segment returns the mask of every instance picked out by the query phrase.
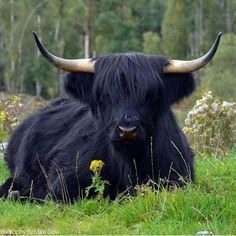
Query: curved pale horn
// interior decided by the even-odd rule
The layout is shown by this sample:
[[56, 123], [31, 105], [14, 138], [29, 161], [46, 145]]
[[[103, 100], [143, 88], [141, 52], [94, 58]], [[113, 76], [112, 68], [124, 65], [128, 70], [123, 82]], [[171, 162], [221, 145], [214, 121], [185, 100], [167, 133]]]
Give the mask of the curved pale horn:
[[57, 67], [66, 71], [77, 72], [89, 72], [93, 73], [94, 71], [94, 65], [95, 61], [91, 61], [91, 59], [64, 59], [56, 56], [47, 51], [41, 43], [37, 36], [35, 32], [33, 32], [36, 44], [41, 53], [46, 59]]
[[214, 55], [217, 50], [220, 40], [222, 33], [223, 32], [220, 32], [217, 37], [212, 47], [206, 54], [201, 57], [200, 58], [188, 61], [176, 60], [169, 60], [170, 64], [163, 68], [163, 72], [166, 73], [186, 73], [195, 71], [206, 65], [209, 61], [210, 62]]

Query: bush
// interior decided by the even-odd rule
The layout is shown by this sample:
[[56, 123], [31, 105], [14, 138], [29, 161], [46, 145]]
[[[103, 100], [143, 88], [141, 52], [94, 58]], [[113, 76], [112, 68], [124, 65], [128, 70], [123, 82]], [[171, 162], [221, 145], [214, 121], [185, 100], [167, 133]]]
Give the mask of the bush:
[[21, 106], [22, 106], [20, 102], [20, 96], [12, 96], [4, 100], [0, 100], [0, 143], [3, 143], [7, 139], [9, 135], [16, 126], [18, 123], [20, 115]]
[[235, 139], [236, 129], [235, 125], [236, 103], [234, 102], [230, 102], [222, 101], [218, 98], [214, 98], [211, 91], [208, 91], [199, 101], [198, 99], [196, 103], [192, 110], [188, 113], [187, 118], [185, 121], [186, 127], [184, 127], [184, 131], [192, 144], [193, 148], [201, 154], [207, 155], [211, 154], [216, 156], [225, 154], [227, 150], [235, 144]]
[[143, 49], [144, 53], [152, 55], [158, 55], [162, 54], [161, 41], [161, 40], [160, 36], [156, 33], [151, 32], [149, 31], [150, 32], [145, 32], [143, 35]]

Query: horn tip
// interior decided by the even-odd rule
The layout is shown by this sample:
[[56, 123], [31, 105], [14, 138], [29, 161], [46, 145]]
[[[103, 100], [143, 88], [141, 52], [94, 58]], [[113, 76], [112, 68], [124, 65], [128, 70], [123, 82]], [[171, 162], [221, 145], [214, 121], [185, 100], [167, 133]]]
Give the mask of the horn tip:
[[223, 33], [223, 32], [220, 31], [217, 36], [218, 39], [220, 39]]
[[32, 31], [33, 35], [37, 45], [38, 47], [38, 43], [39, 39], [35, 31]]
[[44, 48], [37, 35], [34, 31], [32, 32], [34, 36], [35, 42], [38, 48], [41, 53], [48, 61], [53, 62], [53, 60], [50, 56], [50, 53]]
[[38, 38], [38, 37], [35, 31], [32, 31], [32, 33], [34, 37], [34, 38]]
[[220, 31], [217, 36], [217, 37], [213, 46], [214, 49], [215, 47], [215, 49], [213, 54], [213, 56], [216, 51], [218, 47], [219, 43], [221, 39], [221, 37], [223, 33]]

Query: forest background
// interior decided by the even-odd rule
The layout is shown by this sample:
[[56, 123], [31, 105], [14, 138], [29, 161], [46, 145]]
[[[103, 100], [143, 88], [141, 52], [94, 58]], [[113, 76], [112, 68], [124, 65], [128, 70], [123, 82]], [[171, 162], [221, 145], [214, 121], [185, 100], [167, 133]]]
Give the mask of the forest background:
[[174, 59], [192, 59], [201, 56], [210, 48], [219, 32], [223, 31], [222, 41], [214, 59], [206, 68], [195, 73], [199, 88], [191, 100], [184, 103], [183, 107], [192, 107], [193, 103], [204, 91], [211, 90], [215, 95], [227, 100], [236, 98], [235, 88], [236, 84], [235, 76], [236, 72], [236, 1], [229, 0], [145, 0], [35, 0], [0, 0], [0, 90], [10, 94], [21, 93], [40, 96], [49, 99], [60, 95], [61, 91], [60, 82], [63, 72], [49, 65], [40, 55], [33, 40], [32, 31], [36, 31], [47, 48], [56, 55], [66, 58], [78, 58], [98, 56], [120, 52], [141, 52], [149, 54], [162, 55]]
[[[62, 86], [60, 86], [64, 72], [53, 67], [41, 56], [34, 43], [32, 31], [36, 32], [48, 50], [59, 56], [66, 58], [82, 58], [122, 52], [140, 52], [157, 55], [163, 55], [170, 58], [187, 60], [199, 57], [208, 51], [220, 31], [224, 32], [218, 50], [211, 62], [204, 68], [194, 73], [198, 87], [195, 94], [174, 108], [183, 127], [186, 116], [184, 131], [196, 155], [196, 184], [191, 184], [185, 189], [176, 189], [172, 191], [153, 191], [147, 187], [137, 186], [137, 197], [122, 199], [111, 202], [107, 199], [103, 201], [84, 199], [73, 205], [56, 204], [49, 201], [41, 204], [0, 199], [0, 234], [8, 235], [17, 234], [77, 234], [160, 234], [195, 235], [203, 232], [209, 235], [236, 235], [235, 217], [236, 153], [235, 145], [236, 141], [235, 123], [236, 105], [236, 95], [235, 91], [236, 85], [236, 0], [0, 0], [0, 146], [4, 152], [4, 143], [18, 122], [21, 115], [25, 116], [36, 108], [45, 104], [45, 99], [49, 100], [62, 94]], [[0, 153], [0, 185], [8, 178], [9, 172]], [[21, 97], [27, 97], [27, 101], [22, 104]], [[32, 102], [35, 98], [37, 105]], [[31, 109], [31, 102], [35, 107]]]

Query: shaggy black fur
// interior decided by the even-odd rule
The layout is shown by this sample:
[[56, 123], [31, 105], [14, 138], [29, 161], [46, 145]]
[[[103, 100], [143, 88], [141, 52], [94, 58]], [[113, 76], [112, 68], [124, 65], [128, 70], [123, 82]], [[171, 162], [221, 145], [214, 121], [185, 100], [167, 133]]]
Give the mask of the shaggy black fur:
[[[118, 54], [96, 58], [95, 73], [67, 73], [65, 80], [65, 88], [71, 99], [57, 101], [27, 119], [16, 129], [12, 135], [7, 149], [6, 162], [10, 170], [11, 176], [0, 188], [0, 197], [7, 196], [9, 190], [19, 190], [19, 196], [43, 199], [47, 196], [66, 202], [77, 199], [83, 196], [86, 188], [91, 184], [92, 173], [89, 168], [92, 160], [102, 160], [105, 164], [101, 173], [102, 179], [109, 181], [104, 194], [113, 199], [120, 193], [126, 191], [133, 195], [135, 185], [145, 183], [150, 179], [159, 184], [167, 185], [174, 184], [181, 187], [189, 181], [194, 181], [193, 155], [182, 132], [178, 126], [171, 110], [171, 105], [189, 95], [195, 88], [194, 80], [191, 74], [162, 74], [162, 68], [168, 64], [168, 60], [159, 57], [140, 54]], [[118, 126], [127, 127], [136, 127], [136, 135], [134, 140], [122, 140], [119, 134]], [[92, 191], [90, 196], [94, 195]]]

